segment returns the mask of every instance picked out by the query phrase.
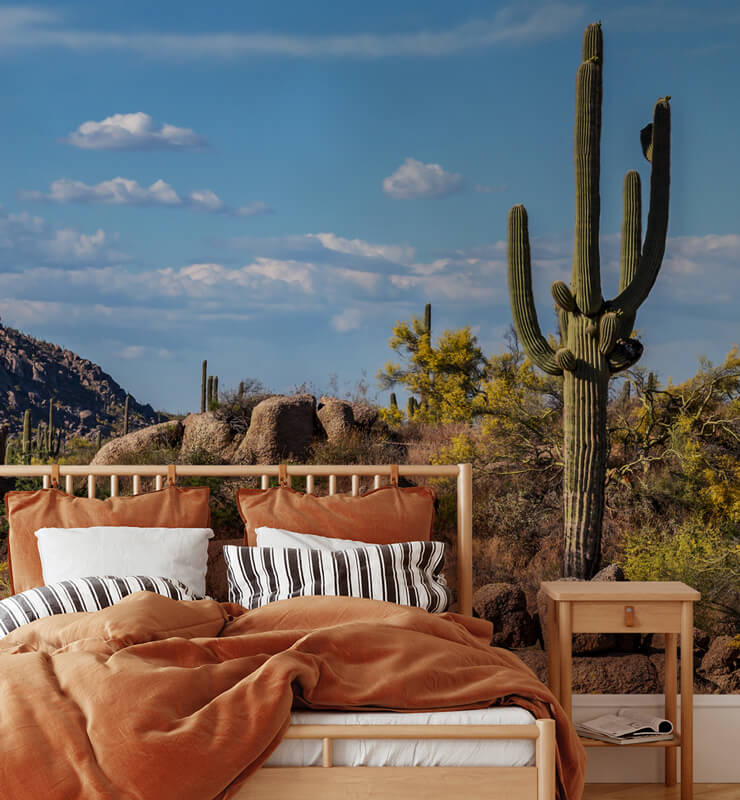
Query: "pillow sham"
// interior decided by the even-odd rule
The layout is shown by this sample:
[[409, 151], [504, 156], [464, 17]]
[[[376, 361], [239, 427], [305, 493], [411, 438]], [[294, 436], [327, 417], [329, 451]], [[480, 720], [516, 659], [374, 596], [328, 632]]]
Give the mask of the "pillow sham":
[[205, 581], [208, 552], [208, 540], [215, 536], [211, 528], [157, 528], [97, 526], [86, 528], [42, 528], [35, 532], [45, 585], [54, 584], [64, 580], [92, 575], [125, 575], [148, 574], [163, 575], [185, 584], [191, 591], [201, 595], [205, 594]]
[[347, 550], [365, 546], [372, 546], [372, 543], [332, 538], [315, 534], [299, 533], [292, 531], [261, 526], [256, 529], [256, 547], [315, 549], [332, 552]]
[[163, 577], [133, 576], [124, 577], [98, 576], [78, 578], [34, 588], [0, 600], [0, 639], [19, 627], [42, 618], [65, 613], [97, 611], [112, 605], [134, 592], [147, 591], [180, 600], [192, 600], [201, 599], [179, 581]]
[[[46, 489], [34, 491], [12, 491], [5, 494], [5, 506], [9, 525], [8, 542], [8, 566], [11, 589], [15, 594], [44, 584], [35, 531], [43, 527], [76, 528], [95, 526], [139, 526], [143, 527], [206, 528], [210, 527], [209, 491], [208, 487], [168, 487], [161, 490], [133, 496], [112, 497], [105, 500], [69, 495], [57, 489]], [[151, 570], [144, 570], [144, 574], [151, 574]]]
[[313, 549], [224, 546], [230, 600], [248, 608], [254, 608], [283, 599], [313, 595], [362, 597], [418, 607], [434, 612], [446, 611], [449, 601], [449, 594], [443, 573], [445, 544], [441, 542], [406, 542], [387, 545], [373, 545], [334, 552]]
[[403, 487], [385, 486], [358, 496], [339, 494], [319, 497], [286, 488], [274, 488], [265, 490], [241, 489], [237, 491], [237, 505], [246, 528], [246, 544], [256, 545], [256, 528], [265, 526], [303, 533], [321, 532], [324, 537], [365, 542], [381, 545], [409, 541], [428, 541], [431, 537], [434, 514], [435, 495], [432, 489], [425, 487]]

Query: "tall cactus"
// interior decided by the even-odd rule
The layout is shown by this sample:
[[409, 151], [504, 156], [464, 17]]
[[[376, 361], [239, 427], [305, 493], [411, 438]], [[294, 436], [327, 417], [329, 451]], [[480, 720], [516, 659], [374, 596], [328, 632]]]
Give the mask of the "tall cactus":
[[8, 459], [10, 445], [9, 426], [7, 423], [3, 423], [0, 427], [0, 457], [2, 460], [0, 463], [7, 464], [11, 462]]
[[24, 413], [23, 431], [22, 438], [22, 443], [23, 463], [29, 464], [31, 459], [31, 413], [30, 409], [26, 409]]
[[392, 410], [397, 410], [398, 408], [397, 397], [396, 395], [393, 391], [390, 395], [390, 399], [389, 403]]
[[661, 266], [667, 235], [670, 175], [670, 96], [659, 99], [654, 107], [653, 122], [640, 132], [642, 151], [651, 165], [650, 206], [645, 240], [641, 241], [641, 195], [639, 173], [630, 170], [625, 177], [619, 293], [613, 300], [604, 301], [601, 291], [599, 255], [599, 183], [603, 50], [601, 25], [592, 23], [584, 33], [582, 62], [577, 71], [574, 161], [576, 193], [575, 247], [570, 288], [560, 280], [551, 286], [560, 326], [560, 346], [554, 350], [540, 331], [532, 293], [530, 252], [526, 209], [520, 205], [512, 207], [508, 220], [509, 287], [514, 321], [522, 346], [534, 363], [550, 375], [563, 375], [564, 427], [564, 505], [565, 575], [588, 579], [599, 567], [608, 440], [606, 417], [609, 376], [633, 365], [642, 355], [642, 344], [630, 338], [637, 310], [649, 294]]
[[127, 393], [125, 400], [124, 406], [123, 429], [123, 436], [127, 435], [129, 431], [129, 419], [130, 401], [130, 397]]
[[214, 376], [208, 376], [207, 381], [207, 395], [206, 410], [210, 410], [211, 405], [213, 396], [213, 392]]
[[53, 399], [49, 398], [49, 410], [48, 423], [46, 435], [46, 449], [49, 454], [52, 452], [54, 439], [54, 420]]
[[219, 401], [219, 380], [218, 376], [214, 376], [213, 385], [212, 403], [217, 406]]
[[207, 409], [207, 382], [208, 378], [207, 371], [207, 360], [204, 359], [202, 363], [201, 388], [201, 413], [204, 413]]

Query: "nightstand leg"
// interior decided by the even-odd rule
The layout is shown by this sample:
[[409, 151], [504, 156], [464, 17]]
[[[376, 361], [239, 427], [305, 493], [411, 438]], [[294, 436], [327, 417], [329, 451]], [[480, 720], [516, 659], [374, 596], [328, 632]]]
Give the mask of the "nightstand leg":
[[[678, 731], [677, 714], [677, 649], [675, 633], [666, 633], [665, 638], [664, 686], [665, 708], [665, 717], [672, 722], [675, 731]], [[677, 781], [676, 758], [677, 754], [677, 748], [668, 746], [665, 750], [665, 785], [670, 787], [676, 785]]]
[[549, 597], [547, 600], [547, 616], [546, 623], [547, 627], [548, 657], [548, 680], [549, 686], [559, 703], [560, 701], [560, 658], [559, 637], [557, 621], [557, 610], [558, 602]]
[[681, 688], [681, 800], [690, 800], [693, 796], [693, 606], [692, 602], [682, 602], [681, 625], [681, 676], [680, 680]]
[[558, 620], [560, 663], [560, 702], [568, 717], [572, 720], [572, 612], [571, 601], [559, 601], [558, 606]]

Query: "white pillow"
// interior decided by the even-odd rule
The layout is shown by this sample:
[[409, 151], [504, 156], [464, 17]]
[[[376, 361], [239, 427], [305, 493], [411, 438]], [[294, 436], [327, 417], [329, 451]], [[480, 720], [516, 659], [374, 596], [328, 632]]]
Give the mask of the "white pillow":
[[313, 549], [329, 552], [345, 551], [361, 547], [374, 546], [370, 543], [326, 537], [315, 534], [300, 533], [282, 529], [277, 529], [263, 526], [255, 528], [257, 547]]
[[127, 576], [136, 575], [159, 575], [179, 580], [196, 594], [204, 595], [208, 542], [214, 535], [210, 528], [154, 528], [99, 526], [86, 528], [43, 528], [35, 531], [45, 584], [49, 585], [64, 580], [95, 575]]

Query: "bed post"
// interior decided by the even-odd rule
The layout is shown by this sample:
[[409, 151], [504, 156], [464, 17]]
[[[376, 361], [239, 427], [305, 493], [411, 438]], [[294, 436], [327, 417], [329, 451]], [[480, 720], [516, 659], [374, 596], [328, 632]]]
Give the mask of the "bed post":
[[537, 793], [537, 800], [555, 800], [556, 794], [555, 778], [556, 774], [555, 770], [556, 724], [553, 719], [537, 719], [535, 723], [538, 730], [538, 736], [536, 742]]
[[472, 464], [458, 464], [457, 491], [457, 559], [458, 585], [458, 609], [461, 614], [472, 615], [472, 595], [473, 591], [472, 582]]

